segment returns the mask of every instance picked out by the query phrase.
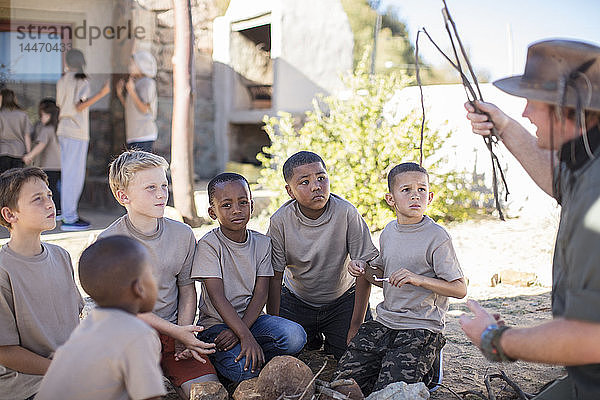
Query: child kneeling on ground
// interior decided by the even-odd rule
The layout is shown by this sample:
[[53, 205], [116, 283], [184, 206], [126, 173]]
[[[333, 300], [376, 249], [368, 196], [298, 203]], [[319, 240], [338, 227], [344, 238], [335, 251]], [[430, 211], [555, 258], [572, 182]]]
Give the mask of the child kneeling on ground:
[[[429, 191], [429, 176], [425, 169], [414, 163], [404, 163], [393, 167], [388, 176], [389, 192], [384, 199], [395, 211], [397, 218], [386, 226], [380, 237], [380, 256], [368, 265], [360, 260], [353, 261], [347, 266], [350, 274], [357, 277], [356, 299], [353, 320], [350, 332], [357, 332], [348, 345], [348, 349], [339, 362], [337, 376], [341, 378], [354, 378], [365, 395], [385, 388], [388, 384], [399, 381], [410, 383], [421, 382], [432, 369], [435, 360], [445, 343], [443, 333], [449, 297], [462, 298], [466, 295], [466, 285], [448, 233], [424, 214], [433, 197], [433, 193]], [[360, 321], [366, 312], [371, 282], [375, 282], [376, 268], [383, 269], [384, 280], [375, 283], [383, 283], [384, 301], [377, 306], [377, 316], [375, 320], [367, 321], [358, 327], [354, 321]]]

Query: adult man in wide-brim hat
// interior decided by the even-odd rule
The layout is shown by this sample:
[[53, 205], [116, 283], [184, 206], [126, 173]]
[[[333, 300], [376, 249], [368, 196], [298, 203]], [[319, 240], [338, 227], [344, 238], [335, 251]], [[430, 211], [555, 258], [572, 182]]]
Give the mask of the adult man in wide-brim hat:
[[507, 361], [516, 359], [567, 366], [568, 376], [556, 382], [535, 399], [600, 399], [600, 101], [600, 48], [587, 43], [564, 40], [551, 40], [535, 43], [529, 47], [524, 75], [499, 80], [493, 83], [504, 92], [528, 99], [523, 113], [537, 128], [536, 136], [531, 135], [526, 129], [495, 106], [488, 103], [476, 102], [477, 111], [471, 104], [465, 104], [474, 134], [489, 135], [494, 125], [501, 140], [539, 186], [561, 204], [562, 210], [553, 263], [552, 321], [532, 328], [509, 328], [499, 323], [474, 301], [467, 302], [475, 317], [462, 316], [460, 321], [464, 331], [489, 359], [500, 361]]

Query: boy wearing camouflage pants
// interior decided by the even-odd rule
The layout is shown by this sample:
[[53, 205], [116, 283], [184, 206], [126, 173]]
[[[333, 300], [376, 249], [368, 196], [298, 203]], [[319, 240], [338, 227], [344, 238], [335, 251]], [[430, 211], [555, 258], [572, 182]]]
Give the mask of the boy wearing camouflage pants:
[[[355, 306], [349, 336], [350, 343], [338, 366], [337, 378], [354, 378], [365, 395], [385, 388], [388, 384], [399, 381], [414, 383], [424, 380], [445, 343], [443, 335], [444, 321], [448, 306], [448, 297], [463, 298], [466, 294], [466, 285], [448, 233], [424, 214], [434, 195], [429, 190], [429, 178], [426, 170], [416, 163], [403, 163], [393, 168], [388, 175], [389, 192], [385, 197], [386, 201], [395, 211], [397, 218], [386, 226], [380, 237], [380, 256], [368, 265], [360, 260], [352, 261], [348, 266], [349, 273], [357, 278]], [[383, 284], [384, 301], [378, 305], [376, 319], [359, 324], [366, 312], [371, 282]], [[375, 281], [376, 268], [382, 269], [385, 278]]]

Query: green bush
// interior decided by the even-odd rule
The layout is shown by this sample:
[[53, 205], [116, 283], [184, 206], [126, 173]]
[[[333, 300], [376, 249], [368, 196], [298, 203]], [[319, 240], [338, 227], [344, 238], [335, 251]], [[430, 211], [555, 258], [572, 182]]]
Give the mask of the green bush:
[[[331, 184], [331, 191], [342, 196], [355, 205], [373, 231], [382, 229], [394, 216], [392, 209], [385, 203], [384, 196], [387, 191], [387, 173], [395, 164], [411, 161], [419, 163], [419, 146], [421, 122], [420, 112], [413, 110], [401, 117], [399, 123], [392, 125], [383, 116], [384, 106], [396, 90], [406, 86], [410, 83], [409, 78], [401, 75], [369, 76], [364, 67], [359, 66], [356, 72], [343, 78], [346, 89], [344, 99], [337, 97], [321, 97], [313, 101], [313, 110], [306, 112], [302, 121], [283, 111], [276, 117], [264, 117], [265, 129], [272, 143], [257, 156], [263, 167], [258, 181], [261, 186], [278, 194], [272, 200], [270, 212], [274, 211], [289, 198], [284, 188], [285, 184], [282, 175], [282, 165], [289, 156], [300, 150], [308, 150], [318, 153], [325, 161]], [[436, 194], [427, 214], [436, 220], [461, 220], [478, 211], [474, 205], [483, 204], [481, 194], [472, 191], [464, 173], [454, 171], [441, 173], [444, 159], [435, 154], [449, 135], [430, 131], [426, 126], [423, 146], [424, 166], [430, 173], [432, 191]]]

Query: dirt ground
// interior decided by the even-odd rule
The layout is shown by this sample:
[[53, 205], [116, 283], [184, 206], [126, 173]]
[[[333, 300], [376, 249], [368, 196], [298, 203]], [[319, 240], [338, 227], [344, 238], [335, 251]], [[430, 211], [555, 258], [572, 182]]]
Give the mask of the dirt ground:
[[[545, 211], [544, 216], [532, 214], [502, 222], [493, 218], [484, 218], [463, 223], [456, 223], [445, 225], [451, 236], [464, 273], [469, 280], [468, 297], [478, 300], [490, 311], [501, 313], [508, 325], [533, 325], [551, 319], [550, 304], [551, 269], [553, 247], [558, 221], [558, 209], [549, 215]], [[501, 369], [526, 392], [535, 393], [547, 382], [564, 374], [564, 368], [521, 362], [500, 365], [488, 362], [468, 340], [459, 327], [458, 317], [467, 311], [464, 300], [452, 300], [447, 318], [446, 333], [447, 343], [444, 349], [444, 385], [458, 393], [469, 390], [485, 392], [484, 377]], [[83, 248], [94, 240], [96, 231], [74, 235], [61, 234], [47, 236], [44, 240], [64, 246], [70, 253], [75, 265]], [[325, 380], [330, 379], [336, 367], [335, 361], [318, 351], [303, 352], [300, 356], [316, 373], [327, 360], [327, 366], [318, 378]], [[492, 287], [491, 281], [494, 274], [502, 275], [505, 270], [519, 271], [535, 275], [535, 284], [529, 287], [524, 284], [509, 285], [502, 283]], [[509, 399], [518, 398], [502, 381], [492, 381], [497, 399]], [[456, 399], [447, 388], [441, 388], [432, 394], [432, 399]], [[371, 302], [373, 309], [382, 299], [381, 289], [373, 288]], [[254, 221], [252, 228], [261, 231], [265, 230], [264, 222]], [[195, 230], [197, 237], [202, 236], [210, 227], [203, 227]], [[172, 392], [166, 398], [174, 400], [178, 397]], [[375, 234], [374, 241], [379, 239]]]

